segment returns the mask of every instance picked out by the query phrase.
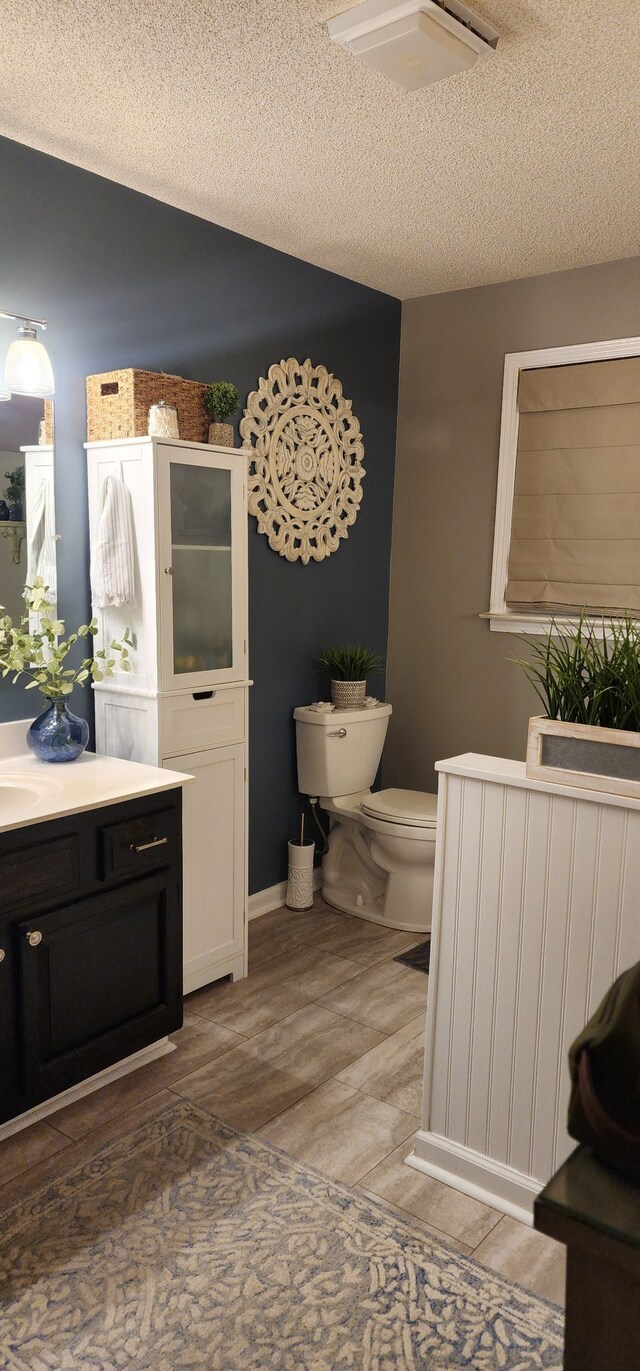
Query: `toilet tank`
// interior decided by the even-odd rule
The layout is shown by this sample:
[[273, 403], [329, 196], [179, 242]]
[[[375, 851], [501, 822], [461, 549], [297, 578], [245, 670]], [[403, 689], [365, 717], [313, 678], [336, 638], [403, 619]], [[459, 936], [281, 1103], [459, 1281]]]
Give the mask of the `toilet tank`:
[[388, 704], [379, 704], [370, 708], [327, 712], [317, 711], [308, 706], [295, 708], [298, 784], [300, 792], [307, 795], [328, 798], [352, 794], [370, 788], [375, 778], [382, 753], [392, 707]]

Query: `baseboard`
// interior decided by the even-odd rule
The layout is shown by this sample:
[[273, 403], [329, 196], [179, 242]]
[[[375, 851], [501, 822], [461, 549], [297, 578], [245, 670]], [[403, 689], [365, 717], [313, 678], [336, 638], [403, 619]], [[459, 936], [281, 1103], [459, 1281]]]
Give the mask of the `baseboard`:
[[[285, 901], [287, 886], [287, 880], [248, 896], [247, 913], [248, 920], [252, 920], [281, 907]], [[315, 892], [321, 888], [322, 882], [321, 868], [317, 868], [314, 874], [313, 888]]]
[[0, 1140], [7, 1138], [65, 1107], [74, 1103], [106, 1085], [175, 1050], [175, 1045], [166, 1037], [148, 1047], [144, 1048], [111, 1066], [30, 1109], [24, 1113], [0, 1125]]
[[533, 1204], [543, 1185], [534, 1178], [451, 1140], [420, 1129], [413, 1138], [413, 1151], [406, 1159], [406, 1163], [414, 1169], [432, 1177], [528, 1225], [533, 1223]]
[[240, 952], [222, 959], [218, 958], [212, 961], [201, 958], [196, 958], [184, 964], [183, 973], [183, 994], [186, 996], [199, 989], [208, 986], [224, 977], [231, 976], [234, 982], [245, 977], [247, 973], [247, 960], [244, 952]]

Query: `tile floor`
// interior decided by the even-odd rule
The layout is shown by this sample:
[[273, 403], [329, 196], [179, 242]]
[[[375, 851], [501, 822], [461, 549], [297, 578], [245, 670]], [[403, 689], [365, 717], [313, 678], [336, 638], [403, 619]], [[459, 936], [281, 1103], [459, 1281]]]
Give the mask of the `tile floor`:
[[332, 910], [317, 897], [311, 912], [276, 910], [249, 925], [250, 973], [244, 982], [221, 982], [190, 995], [185, 1004], [184, 1027], [174, 1035], [177, 1050], [0, 1143], [0, 1197], [9, 1201], [51, 1177], [90, 1150], [140, 1122], [177, 1095], [199, 1103], [236, 1128], [253, 1131], [322, 1171], [368, 1194], [387, 1207], [412, 1218], [452, 1246], [552, 1300], [564, 1301], [564, 1248], [493, 1209], [403, 1165], [413, 1132], [419, 1127], [424, 1019], [428, 977], [394, 962], [394, 955], [419, 941], [415, 935], [392, 932]]

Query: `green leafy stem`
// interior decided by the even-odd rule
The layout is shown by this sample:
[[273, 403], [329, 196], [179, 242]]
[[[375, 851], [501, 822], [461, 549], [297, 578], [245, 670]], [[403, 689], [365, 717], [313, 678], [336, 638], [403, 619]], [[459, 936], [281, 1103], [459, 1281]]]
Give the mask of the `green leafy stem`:
[[[37, 689], [52, 701], [70, 695], [75, 686], [90, 680], [97, 682], [114, 676], [116, 667], [125, 672], [130, 671], [129, 649], [132, 644], [130, 629], [126, 629], [120, 641], [113, 640], [108, 647], [101, 648], [72, 668], [64, 665], [69, 654], [79, 640], [94, 637], [98, 631], [97, 621], [93, 618], [88, 624], [81, 624], [75, 632], [64, 638], [65, 625], [63, 620], [52, 618], [50, 612], [54, 607], [49, 598], [49, 589], [40, 578], [35, 578], [33, 585], [26, 585], [23, 594], [25, 609], [18, 624], [0, 608], [0, 670], [3, 678], [12, 675], [14, 685], [23, 677], [31, 678], [25, 689]], [[31, 622], [37, 615], [38, 627], [32, 631]]]

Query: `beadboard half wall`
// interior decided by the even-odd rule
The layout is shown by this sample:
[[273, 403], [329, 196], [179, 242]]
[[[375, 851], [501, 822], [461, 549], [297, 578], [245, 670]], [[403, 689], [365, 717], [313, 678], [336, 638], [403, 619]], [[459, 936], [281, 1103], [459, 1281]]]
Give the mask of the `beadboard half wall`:
[[[291, 356], [325, 366], [339, 378], [361, 424], [365, 446], [364, 497], [357, 521], [337, 552], [320, 564], [290, 564], [272, 552], [249, 520], [250, 676], [254, 679], [250, 707], [250, 891], [268, 890], [286, 877], [287, 841], [300, 827], [291, 709], [316, 697], [323, 686], [312, 663], [317, 652], [333, 642], [358, 640], [383, 653], [386, 640], [400, 330], [400, 302], [17, 143], [0, 138], [0, 307], [48, 318], [47, 346], [55, 373], [56, 501], [59, 543], [59, 609], [72, 627], [89, 616], [89, 594], [84, 376], [131, 365], [201, 380], [232, 379], [244, 398], [272, 363]], [[32, 706], [29, 695], [4, 683], [0, 689], [0, 720], [27, 716]], [[90, 692], [77, 697], [78, 712], [93, 713]], [[370, 684], [381, 695], [385, 684], [379, 677]]]

